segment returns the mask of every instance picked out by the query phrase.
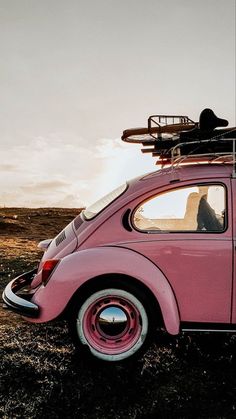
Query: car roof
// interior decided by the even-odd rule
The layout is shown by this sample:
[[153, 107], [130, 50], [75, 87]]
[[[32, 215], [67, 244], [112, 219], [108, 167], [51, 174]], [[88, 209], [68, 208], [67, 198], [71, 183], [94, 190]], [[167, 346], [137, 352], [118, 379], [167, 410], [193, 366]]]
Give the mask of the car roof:
[[202, 180], [209, 179], [230, 177], [232, 175], [233, 165], [231, 164], [211, 164], [190, 164], [182, 165], [178, 167], [171, 167], [160, 169], [144, 175], [138, 177], [128, 182], [131, 188], [130, 193], [141, 191], [143, 189], [145, 190], [163, 186], [180, 181], [197, 180]]

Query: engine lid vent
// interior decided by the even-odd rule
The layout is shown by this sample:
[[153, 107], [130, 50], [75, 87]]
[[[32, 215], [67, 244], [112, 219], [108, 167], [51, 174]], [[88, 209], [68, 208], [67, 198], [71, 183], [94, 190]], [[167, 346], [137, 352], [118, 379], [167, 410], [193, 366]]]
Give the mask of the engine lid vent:
[[55, 241], [56, 241], [56, 246], [60, 246], [58, 245], [63, 242], [66, 238], [66, 235], [64, 229], [58, 236]]
[[74, 226], [77, 231], [81, 225], [82, 225], [83, 221], [82, 217], [79, 215], [75, 218], [74, 222]]

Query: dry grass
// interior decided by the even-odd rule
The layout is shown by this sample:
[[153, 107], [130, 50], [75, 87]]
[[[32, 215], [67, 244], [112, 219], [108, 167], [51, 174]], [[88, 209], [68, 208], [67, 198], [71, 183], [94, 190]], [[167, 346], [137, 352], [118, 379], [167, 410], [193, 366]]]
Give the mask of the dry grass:
[[[176, 339], [164, 335], [158, 336], [150, 349], [136, 364], [100, 365], [86, 361], [77, 354], [72, 346], [65, 322], [56, 322], [45, 325], [32, 325], [25, 322], [18, 316], [5, 311], [0, 308], [0, 344], [1, 372], [0, 417], [5, 418], [124, 418], [220, 417], [236, 417], [236, 378], [235, 374], [236, 360], [236, 336], [227, 334], [201, 334], [184, 335]], [[55, 234], [74, 214], [63, 216], [63, 210], [59, 211], [59, 215], [52, 212], [50, 216], [42, 213], [34, 217], [29, 229], [29, 235], [26, 219], [29, 210], [21, 210], [22, 219], [18, 220], [24, 227], [17, 231], [17, 221], [14, 232], [3, 233], [0, 237], [0, 253], [1, 289], [15, 275], [34, 266], [40, 257], [40, 253], [36, 247], [36, 241], [45, 238], [45, 226], [51, 225], [51, 233]], [[41, 227], [37, 224], [37, 220], [41, 222]]]

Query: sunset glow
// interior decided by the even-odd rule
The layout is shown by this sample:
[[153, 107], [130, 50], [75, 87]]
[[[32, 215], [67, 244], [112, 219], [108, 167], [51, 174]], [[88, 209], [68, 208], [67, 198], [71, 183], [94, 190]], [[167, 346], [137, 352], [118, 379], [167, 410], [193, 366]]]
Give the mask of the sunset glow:
[[102, 0], [98, 2], [66, 1], [14, 1], [1, 3], [0, 26], [1, 61], [0, 80], [1, 93], [0, 98], [1, 111], [0, 126], [1, 137], [0, 194], [0, 206], [25, 206], [29, 207], [46, 206], [76, 207], [89, 204], [130, 178], [155, 169], [154, 159], [140, 154], [139, 146], [129, 146], [121, 143], [120, 137], [124, 129], [139, 126], [146, 126], [148, 116], [155, 113], [186, 114], [196, 121], [203, 108], [210, 107], [221, 117], [228, 119], [231, 125], [235, 125], [235, 4], [234, 0], [165, 1], [147, 0], [111, 1]]

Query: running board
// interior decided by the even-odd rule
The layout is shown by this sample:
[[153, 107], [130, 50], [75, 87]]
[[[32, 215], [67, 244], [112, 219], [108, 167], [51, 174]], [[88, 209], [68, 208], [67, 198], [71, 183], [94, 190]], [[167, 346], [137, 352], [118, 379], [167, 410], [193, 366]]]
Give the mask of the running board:
[[221, 332], [236, 333], [236, 324], [215, 323], [201, 323], [187, 322], [183, 322], [181, 326], [181, 331], [186, 332]]
[[183, 332], [219, 332], [236, 333], [236, 329], [203, 329], [205, 328], [201, 329], [197, 329], [193, 328], [194, 329], [188, 328], [184, 328], [180, 330]]

